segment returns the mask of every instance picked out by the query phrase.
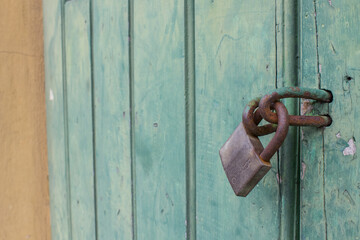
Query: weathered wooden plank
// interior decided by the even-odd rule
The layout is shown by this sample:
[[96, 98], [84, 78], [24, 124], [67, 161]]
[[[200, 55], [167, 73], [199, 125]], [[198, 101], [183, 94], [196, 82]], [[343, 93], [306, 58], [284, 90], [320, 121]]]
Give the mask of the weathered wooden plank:
[[96, 188], [98, 239], [132, 239], [132, 180], [131, 155], [130, 104], [129, 55], [129, 10], [128, 1], [106, 0], [94, 0], [92, 8], [93, 45], [94, 98], [96, 166]]
[[[290, 127], [285, 141], [281, 147], [279, 153], [279, 168], [278, 170], [280, 182], [280, 201], [279, 205], [280, 219], [280, 239], [297, 239], [298, 227], [298, 207], [297, 209], [299, 188], [298, 181], [299, 158], [298, 151], [298, 127]], [[276, 33], [277, 65], [276, 69], [277, 87], [297, 86], [298, 82], [298, 13], [297, 2], [292, 0], [285, 0], [283, 1], [276, 1], [277, 5], [277, 29]], [[284, 99], [282, 101], [288, 109], [289, 114], [298, 115], [298, 109], [299, 107], [297, 99]]]
[[136, 175], [136, 198], [138, 239], [184, 239], [186, 226], [185, 152], [185, 127], [184, 70], [184, 1], [154, 1], [150, 4], [145, 0], [134, 1], [134, 77], [135, 131]]
[[[310, 79], [318, 79], [319, 87], [331, 90], [334, 96], [334, 101], [326, 108], [333, 119], [333, 125], [323, 130], [323, 137], [318, 133], [305, 135], [302, 141], [304, 158], [302, 160], [307, 170], [302, 172], [303, 179], [302, 184], [301, 239], [311, 239], [314, 235], [319, 239], [359, 239], [360, 214], [359, 177], [360, 164], [357, 160], [356, 147], [356, 139], [360, 137], [360, 131], [357, 125], [359, 114], [357, 106], [359, 99], [359, 88], [355, 80], [360, 77], [360, 36], [358, 32], [359, 15], [360, 5], [354, 0], [348, 1], [330, 1], [314, 2], [312, 6], [307, 3], [303, 2], [302, 18], [304, 23], [302, 29], [303, 53], [302, 51], [303, 63], [302, 74], [310, 78], [307, 80], [303, 77], [304, 84], [311, 85]], [[303, 41], [310, 38], [310, 41]]]
[[240, 122], [243, 108], [251, 99], [265, 92], [275, 88], [276, 78], [275, 16], [275, 3], [266, 1], [229, 1], [225, 2], [200, 0], [195, 2], [196, 46], [196, 129], [197, 155], [196, 169], [197, 193], [197, 239], [279, 239], [279, 215], [278, 210], [279, 198], [276, 157], [272, 160], [273, 168], [251, 193], [245, 198], [236, 197], [232, 191], [221, 164], [218, 151], [222, 145]]
[[[324, 170], [323, 147], [323, 130], [309, 127], [302, 127], [300, 134], [300, 147], [301, 173], [300, 178], [301, 182], [300, 201], [300, 231], [301, 239], [310, 239], [315, 236], [319, 239], [326, 239], [326, 227], [324, 205], [324, 181], [323, 174]], [[319, 78], [319, 63], [317, 57], [317, 37], [315, 5], [314, 1], [303, 1], [300, 7], [300, 28], [301, 32], [300, 41], [300, 57], [301, 61], [300, 76], [300, 86], [318, 88], [320, 83]], [[311, 110], [311, 105], [306, 101], [302, 101], [301, 108], [303, 115]]]
[[68, 106], [67, 122], [69, 131], [68, 140], [69, 163], [70, 185], [70, 196], [72, 227], [72, 239], [96, 239], [95, 211], [93, 145], [92, 99], [91, 57], [90, 15], [89, 0], [73, 0], [65, 3], [65, 43], [66, 65], [66, 94]]
[[49, 177], [51, 217], [52, 240], [63, 239], [71, 239], [71, 228], [70, 209], [68, 168], [67, 155], [67, 126], [65, 120], [66, 109], [64, 103], [64, 93], [63, 91], [64, 77], [63, 34], [64, 21], [63, 16], [63, 2], [60, 0], [55, 1], [43, 0], [44, 27], [44, 51], [46, 88], [47, 122], [48, 156], [49, 168]]

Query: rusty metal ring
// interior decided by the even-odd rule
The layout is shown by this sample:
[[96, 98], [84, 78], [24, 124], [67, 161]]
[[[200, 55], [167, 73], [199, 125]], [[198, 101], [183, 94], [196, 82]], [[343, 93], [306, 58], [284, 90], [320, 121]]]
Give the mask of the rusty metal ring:
[[284, 104], [280, 102], [275, 102], [274, 104], [274, 108], [278, 117], [278, 124], [277, 129], [274, 136], [271, 140], [267, 146], [262, 152], [260, 155], [260, 158], [265, 161], [269, 162], [271, 158], [278, 150], [284, 141], [287, 135], [289, 127], [289, 117], [288, 112]]
[[262, 126], [258, 126], [258, 125], [263, 118], [260, 113], [260, 111], [256, 110], [259, 106], [260, 98], [256, 98], [247, 104], [243, 112], [242, 119], [242, 121], [247, 132], [255, 136], [262, 136], [267, 135], [276, 131], [277, 125], [275, 124], [267, 124]]
[[[281, 88], [271, 93], [264, 96], [260, 101], [259, 105], [259, 109], [260, 113], [264, 119], [271, 123], [277, 123], [278, 119], [277, 115], [271, 111], [271, 106], [274, 102], [278, 101], [283, 98], [300, 98], [311, 99], [316, 100], [322, 102], [332, 102], [332, 96], [331, 92], [325, 90], [319, 89], [304, 88], [294, 87], [287, 87], [285, 88]], [[329, 116], [299, 116], [289, 115], [289, 121], [290, 125], [297, 126], [312, 126], [321, 127], [328, 126], [333, 122]]]

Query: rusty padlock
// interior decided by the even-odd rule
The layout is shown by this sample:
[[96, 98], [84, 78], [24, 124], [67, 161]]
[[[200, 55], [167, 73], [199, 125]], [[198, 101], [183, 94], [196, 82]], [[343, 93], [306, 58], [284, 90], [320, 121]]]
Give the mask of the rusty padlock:
[[[278, 117], [278, 124], [275, 135], [266, 148], [264, 149], [258, 137], [253, 134], [244, 126], [244, 122], [248, 122], [246, 118], [253, 115], [253, 111], [258, 105], [260, 101], [257, 100], [251, 104], [255, 104], [255, 108], [250, 108], [252, 112], [248, 113], [250, 107], [246, 107], [243, 114], [243, 120], [239, 125], [220, 150], [220, 155], [223, 167], [226, 173], [228, 179], [236, 195], [239, 196], [245, 197], [267, 173], [271, 168], [270, 159], [278, 150], [285, 139], [289, 128], [289, 116], [286, 107], [280, 102], [275, 102], [273, 105]], [[254, 114], [257, 116], [254, 120], [257, 124], [261, 121], [262, 117], [258, 114]]]

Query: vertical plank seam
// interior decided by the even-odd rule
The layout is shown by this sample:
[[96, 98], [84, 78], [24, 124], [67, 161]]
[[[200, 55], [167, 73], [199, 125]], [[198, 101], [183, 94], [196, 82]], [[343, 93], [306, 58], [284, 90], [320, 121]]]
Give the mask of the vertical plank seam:
[[317, 15], [317, 11], [316, 0], [313, 0], [314, 10], [314, 16], [315, 26], [315, 30], [316, 36], [315, 34], [316, 44], [316, 50], [317, 66], [316, 66], [318, 78], [318, 88], [321, 88], [321, 79], [320, 62], [319, 58], [318, 41], [318, 30]]
[[[300, 239], [300, 205], [301, 183], [301, 173], [300, 166], [301, 166], [300, 147], [301, 140], [300, 133], [300, 127], [296, 127], [296, 155], [295, 159], [297, 163], [295, 167], [296, 167], [295, 172], [296, 176], [295, 187], [296, 187], [295, 191], [294, 224], [294, 239]], [[301, 15], [302, 9], [301, 4], [302, 0], [296, 0], [297, 7], [296, 16], [296, 31], [297, 35], [296, 42], [296, 68], [295, 85], [298, 86], [300, 85], [301, 77], [300, 79], [301, 69], [301, 24], [302, 19]], [[297, 102], [297, 111], [296, 109], [297, 114], [301, 113], [301, 98]]]
[[131, 165], [130, 163], [131, 173], [131, 189], [132, 219], [132, 230], [133, 240], [137, 240], [137, 217], [136, 194], [136, 167], [135, 144], [135, 115], [134, 82], [134, 0], [128, 0], [128, 42], [129, 52], [128, 50], [129, 58], [129, 99], [130, 121], [130, 157]]
[[[281, 158], [282, 154], [280, 152], [279, 156], [278, 167], [279, 173], [278, 171], [279, 177], [278, 175], [279, 181], [279, 207], [278, 211], [279, 215], [279, 240], [281, 240], [283, 232], [282, 233], [283, 225], [283, 205], [282, 176], [282, 163]], [[281, 62], [282, 74], [281, 76], [283, 80], [284, 75], [284, 71], [285, 65], [284, 67], [285, 51], [285, 32], [284, 34], [285, 29], [284, 24], [285, 26], [285, 0], [282, 0], [280, 4], [281, 4], [281, 23], [280, 21], [281, 27], [281, 39], [282, 43], [281, 48], [282, 48], [281, 55]], [[277, 75], [277, 82], [280, 80], [278, 78], [279, 76]], [[277, 87], [279, 85], [278, 82]], [[279, 57], [278, 54], [277, 57]]]
[[[301, 184], [301, 172], [300, 167], [301, 163], [300, 150], [300, 144], [301, 140], [300, 133], [300, 128], [299, 126], [296, 130], [297, 142], [296, 157], [297, 165], [295, 170], [296, 176], [294, 177], [296, 177], [295, 204], [294, 211], [295, 211], [294, 215], [295, 217], [294, 222], [295, 220], [294, 229], [294, 238], [300, 240], [300, 204]], [[296, 112], [300, 113], [300, 104], [298, 104], [298, 111]], [[301, 101], [297, 102], [300, 103], [300, 102]]]
[[195, 109], [196, 111], [195, 92], [195, 23], [194, 0], [185, 0], [184, 5], [184, 22], [185, 20], [184, 29], [185, 33], [184, 37], [185, 49], [185, 123], [185, 135], [186, 169], [186, 235], [187, 239], [194, 240], [196, 239], [196, 116]]
[[[281, 186], [280, 175], [281, 171], [280, 166], [280, 154], [278, 150], [277, 153], [277, 157], [276, 155], [277, 165], [277, 173], [278, 180], [277, 184], [278, 188], [278, 215], [279, 231], [279, 235], [278, 236], [280, 240], [281, 222], [282, 199], [281, 196], [282, 196], [281, 191]], [[278, 8], [277, 3], [278, 5], [278, 0], [275, 0], [275, 26], [274, 30], [275, 38], [275, 87], [277, 90], [278, 86], [278, 34], [277, 30], [278, 26], [278, 18], [277, 20], [278, 15], [277, 14]]]
[[65, 20], [65, 6], [66, 0], [61, 0], [61, 29], [62, 37], [61, 41], [62, 55], [62, 66], [63, 92], [63, 96], [64, 128], [65, 153], [65, 166], [66, 176], [67, 184], [66, 182], [67, 190], [66, 188], [67, 194], [67, 209], [69, 218], [68, 221], [69, 227], [69, 231], [68, 236], [70, 240], [72, 239], [72, 221], [71, 198], [71, 193], [70, 189], [71, 185], [70, 166], [69, 159], [69, 140], [68, 117], [68, 112], [67, 89], [67, 80], [66, 55], [66, 51]]
[[322, 164], [323, 170], [322, 174], [323, 186], [322, 184], [323, 190], [323, 211], [325, 223], [325, 239], [327, 240], [328, 238], [328, 228], [327, 219], [326, 204], [325, 187], [325, 138], [324, 133], [325, 129], [323, 127], [322, 134]]
[[[277, 12], [278, 8], [277, 7], [278, 2], [279, 1], [275, 0], [275, 26], [274, 30], [275, 40], [275, 87], [277, 90], [278, 86], [278, 80], [277, 82], [278, 76], [278, 45], [277, 40], [278, 42], [277, 33], [277, 28], [278, 24], [277, 19]], [[277, 152], [277, 157], [279, 160], [279, 155]]]
[[[322, 165], [323, 169], [322, 176], [323, 185], [322, 183], [323, 191], [323, 211], [325, 223], [325, 239], [327, 240], [328, 238], [327, 231], [328, 233], [327, 220], [326, 206], [325, 185], [325, 154], [324, 150], [325, 148], [325, 141], [324, 130], [323, 128], [322, 135]], [[314, 12], [315, 31], [316, 47], [316, 52], [317, 64], [316, 68], [317, 70], [318, 84], [318, 88], [321, 89], [321, 79], [322, 79], [320, 67], [319, 50], [318, 28], [317, 13], [317, 4], [316, 0], [313, 0]]]
[[[303, 61], [302, 63], [303, 55], [302, 47], [303, 37], [303, 0], [299, 0], [298, 3], [299, 13], [298, 22], [299, 20], [298, 29], [298, 40], [299, 52], [298, 50], [299, 58], [298, 84], [300, 86], [302, 86], [303, 68]], [[298, 202], [296, 207], [297, 207], [298, 219], [297, 226], [298, 224], [297, 235], [297, 239], [301, 239], [302, 227], [301, 210], [302, 196], [301, 185], [302, 187], [302, 182], [301, 178], [302, 170], [299, 169], [297, 178], [299, 182], [297, 192], [298, 190], [298, 196], [297, 198]], [[300, 125], [298, 132], [298, 152], [299, 156], [298, 157], [299, 165], [301, 165], [303, 161], [302, 158], [302, 142], [300, 134], [302, 134], [302, 128]], [[300, 114], [301, 112], [301, 106], [298, 106], [300, 107], [299, 112]], [[300, 104], [301, 105], [301, 101]]]
[[[297, 204], [298, 204], [299, 192], [300, 188], [298, 183], [299, 177], [299, 156], [298, 152], [299, 137], [299, 133], [298, 129], [289, 130], [288, 136], [292, 136], [287, 140], [293, 142], [294, 145], [286, 144], [282, 151], [279, 165], [281, 174], [279, 178], [284, 182], [280, 184], [280, 207], [279, 211], [280, 215], [280, 239], [289, 238], [291, 234], [292, 239], [298, 238], [299, 227], [299, 223], [298, 219], [299, 215]], [[287, 85], [294, 86], [298, 85], [299, 62], [298, 57], [299, 51], [298, 38], [299, 22], [298, 1], [282, 0], [282, 19], [281, 21], [283, 30], [282, 33], [282, 60], [283, 76], [282, 86]], [[299, 101], [295, 100], [286, 103], [290, 113], [297, 114], [300, 108]], [[296, 161], [292, 164], [284, 161], [284, 158], [290, 158]], [[297, 176], [289, 176], [290, 171]], [[294, 179], [290, 178], [297, 177]]]
[[96, 163], [96, 125], [95, 106], [96, 108], [95, 99], [94, 66], [94, 58], [93, 49], [94, 45], [93, 40], [93, 0], [89, 0], [89, 4], [90, 38], [90, 60], [91, 82], [91, 88], [92, 120], [92, 133], [93, 139], [92, 137], [93, 153], [93, 175], [94, 197], [94, 214], [95, 220], [94, 218], [95, 226], [95, 239], [98, 239], [98, 227], [97, 194], [97, 184]]
[[[298, 0], [299, 15], [298, 34], [298, 44], [299, 52], [298, 50], [299, 57], [299, 61], [298, 82], [299, 86], [302, 86], [302, 79], [303, 65], [302, 61], [303, 57], [302, 47], [302, 43], [303, 31], [302, 33], [303, 25], [303, 0]], [[301, 178], [301, 174], [302, 170], [299, 168], [298, 174], [297, 178], [299, 182], [298, 187], [298, 196], [297, 198], [298, 202], [296, 207], [297, 207], [298, 224], [297, 238], [295, 239], [301, 239], [301, 231], [302, 227], [301, 214], [301, 204], [302, 200], [301, 189], [302, 182]], [[299, 129], [298, 134], [299, 132], [298, 141], [298, 155], [299, 153], [298, 159], [300, 166], [302, 163], [302, 155], [301, 140], [302, 142], [300, 135], [302, 131], [302, 127], [300, 125]], [[301, 112], [301, 106], [298, 106], [300, 107], [299, 112], [300, 114]], [[300, 104], [301, 105], [301, 101]]]

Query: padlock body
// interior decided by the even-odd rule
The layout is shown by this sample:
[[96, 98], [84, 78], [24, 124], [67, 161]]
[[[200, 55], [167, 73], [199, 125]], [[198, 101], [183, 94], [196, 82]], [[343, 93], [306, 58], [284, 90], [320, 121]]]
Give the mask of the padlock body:
[[236, 195], [245, 197], [267, 173], [271, 168], [270, 162], [263, 161], [260, 157], [260, 154], [264, 149], [258, 137], [253, 136], [248, 134], [245, 129], [243, 123], [240, 123], [239, 125], [220, 150], [220, 155], [223, 167], [230, 183]]

